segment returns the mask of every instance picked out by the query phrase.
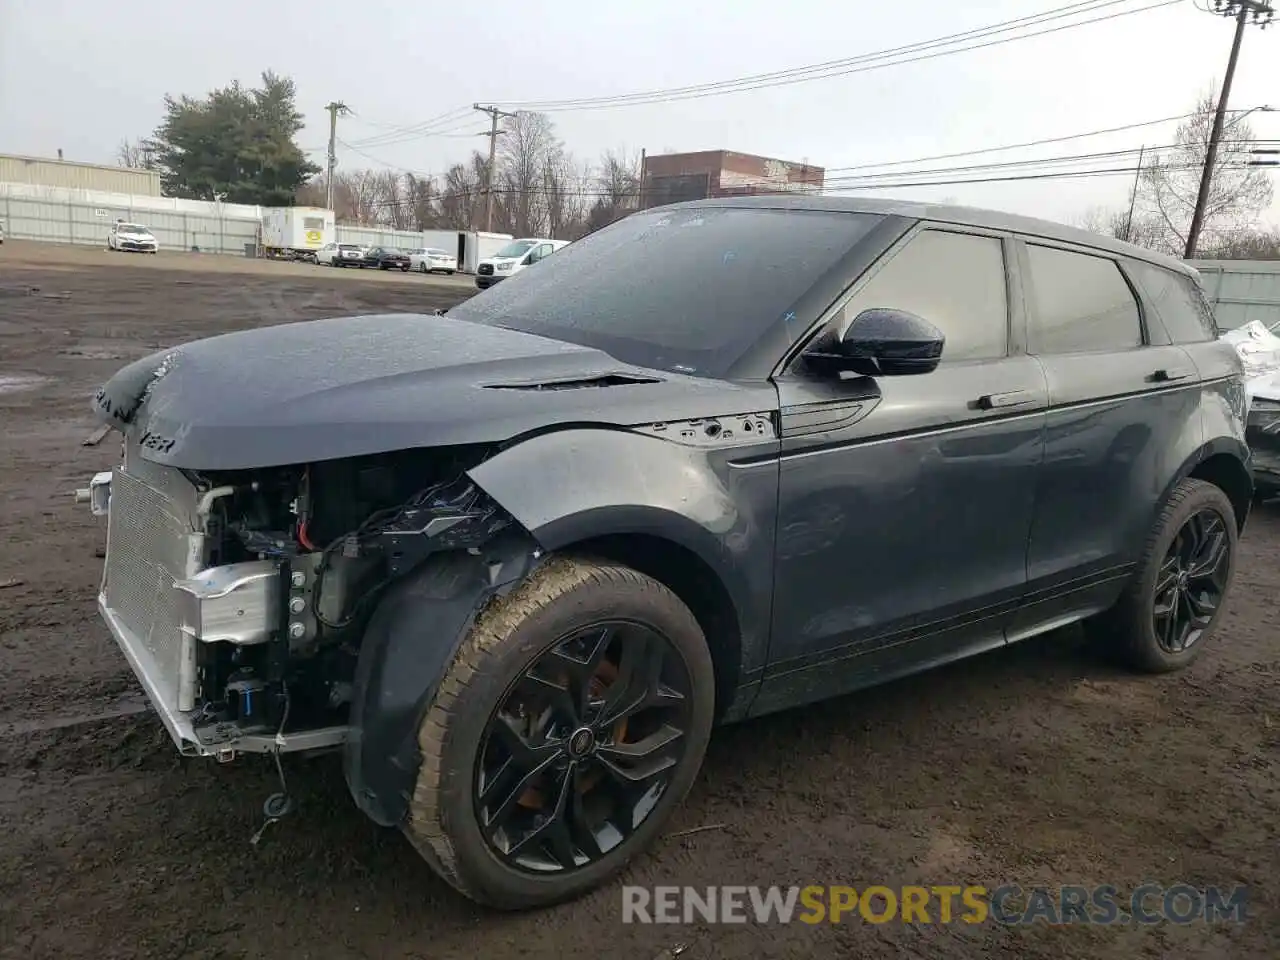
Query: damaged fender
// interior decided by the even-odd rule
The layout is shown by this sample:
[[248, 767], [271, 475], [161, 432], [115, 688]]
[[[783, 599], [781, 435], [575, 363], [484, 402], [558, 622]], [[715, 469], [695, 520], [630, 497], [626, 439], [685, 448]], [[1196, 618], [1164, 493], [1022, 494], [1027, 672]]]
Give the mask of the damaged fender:
[[349, 723], [349, 736], [344, 748], [344, 775], [356, 805], [380, 826], [400, 825], [406, 815], [420, 762], [417, 738], [419, 724], [440, 682], [478, 613], [492, 597], [504, 595], [536, 568], [541, 558], [536, 544], [523, 532], [510, 527], [477, 554], [457, 549], [432, 555], [419, 568], [393, 585], [378, 605], [364, 633], [354, 684]]
[[772, 605], [778, 478], [777, 443], [770, 416], [759, 415], [621, 429], [581, 427], [540, 434], [516, 444], [470, 470], [468, 475], [523, 526], [545, 551], [555, 551], [594, 538], [611, 535], [646, 535], [670, 542], [694, 554], [723, 584], [733, 605], [740, 633], [740, 650], [723, 720], [743, 716], [765, 662]]
[[389, 826], [403, 823], [421, 760], [417, 740], [420, 721], [478, 613], [491, 599], [506, 595], [552, 552], [602, 535], [647, 534], [671, 542], [698, 556], [726, 588], [740, 627], [741, 648], [726, 718], [744, 715], [758, 684], [770, 622], [778, 466], [772, 426], [753, 423], [754, 435], [740, 439], [717, 432], [714, 443], [673, 441], [640, 431], [582, 427], [537, 435], [504, 450], [468, 472], [470, 479], [516, 521], [473, 553], [458, 549], [436, 552], [391, 587], [380, 602], [364, 634], [354, 686], [344, 764], [348, 786], [358, 806], [375, 822]]

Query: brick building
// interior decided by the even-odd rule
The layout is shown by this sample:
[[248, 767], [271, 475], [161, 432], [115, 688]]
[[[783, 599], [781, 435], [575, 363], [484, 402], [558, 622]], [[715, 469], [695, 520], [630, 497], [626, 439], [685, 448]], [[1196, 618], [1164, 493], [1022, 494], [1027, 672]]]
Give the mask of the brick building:
[[649, 207], [704, 198], [792, 192], [821, 193], [825, 179], [825, 170], [821, 167], [722, 150], [667, 154], [647, 157], [644, 164], [643, 207]]

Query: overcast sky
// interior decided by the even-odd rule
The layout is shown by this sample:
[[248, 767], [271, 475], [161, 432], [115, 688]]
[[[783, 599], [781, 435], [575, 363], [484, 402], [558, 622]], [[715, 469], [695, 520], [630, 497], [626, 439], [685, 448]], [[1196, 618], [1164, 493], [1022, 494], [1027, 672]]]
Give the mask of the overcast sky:
[[[343, 99], [356, 113], [339, 121], [339, 137], [363, 150], [338, 149], [342, 167], [389, 166], [436, 174], [486, 141], [475, 134], [488, 126], [481, 114], [436, 127], [437, 135], [412, 137], [396, 131], [471, 104], [592, 97], [690, 85], [797, 67], [905, 45], [1063, 7], [1069, 0], [919, 0], [913, 5], [873, 2], [706, 0], [696, 5], [669, 0], [557, 0], [547, 3], [440, 4], [382, 0], [221, 0], [216, 4], [147, 0], [0, 0], [0, 151], [111, 163], [118, 143], [155, 129], [165, 93], [200, 95], [235, 78], [251, 85], [266, 68], [295, 78], [307, 125], [299, 140], [322, 163], [330, 99]], [[724, 148], [836, 168], [1050, 138], [1184, 114], [1223, 76], [1233, 25], [1184, 0], [1171, 6], [966, 53], [812, 82], [662, 104], [550, 114], [572, 153], [587, 159], [608, 148], [660, 152]], [[1086, 179], [916, 188], [874, 194], [949, 200], [1074, 221], [1092, 205], [1124, 205], [1127, 176]], [[1248, 29], [1231, 100], [1233, 109], [1280, 103], [1280, 20], [1271, 29]], [[1174, 123], [1026, 150], [941, 162], [947, 165], [1104, 151], [1171, 142]], [[1279, 112], [1250, 117], [1257, 136], [1280, 140]], [[1147, 6], [1157, 0], [1119, 0], [1094, 16]], [[1280, 199], [1268, 216], [1280, 224]]]

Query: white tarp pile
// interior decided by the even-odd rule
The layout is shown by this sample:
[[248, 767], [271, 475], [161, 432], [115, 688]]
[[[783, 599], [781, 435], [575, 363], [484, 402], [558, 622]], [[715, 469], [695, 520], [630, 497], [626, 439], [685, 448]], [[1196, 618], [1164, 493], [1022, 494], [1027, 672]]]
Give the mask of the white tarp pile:
[[1280, 401], [1280, 338], [1273, 334], [1259, 321], [1255, 320], [1222, 335], [1220, 340], [1233, 344], [1242, 361], [1246, 377], [1246, 396], [1251, 407], [1255, 397], [1268, 400]]

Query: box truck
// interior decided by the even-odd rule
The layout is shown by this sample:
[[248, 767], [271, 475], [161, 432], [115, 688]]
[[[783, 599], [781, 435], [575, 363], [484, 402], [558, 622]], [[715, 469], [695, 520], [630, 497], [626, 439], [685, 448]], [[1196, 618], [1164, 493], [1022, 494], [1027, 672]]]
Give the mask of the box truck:
[[290, 207], [286, 208], [269, 208], [264, 210], [262, 222], [262, 244], [264, 255], [268, 257], [291, 259], [314, 260], [316, 252], [324, 245], [336, 239], [335, 216], [333, 211], [321, 208], [307, 207]]

